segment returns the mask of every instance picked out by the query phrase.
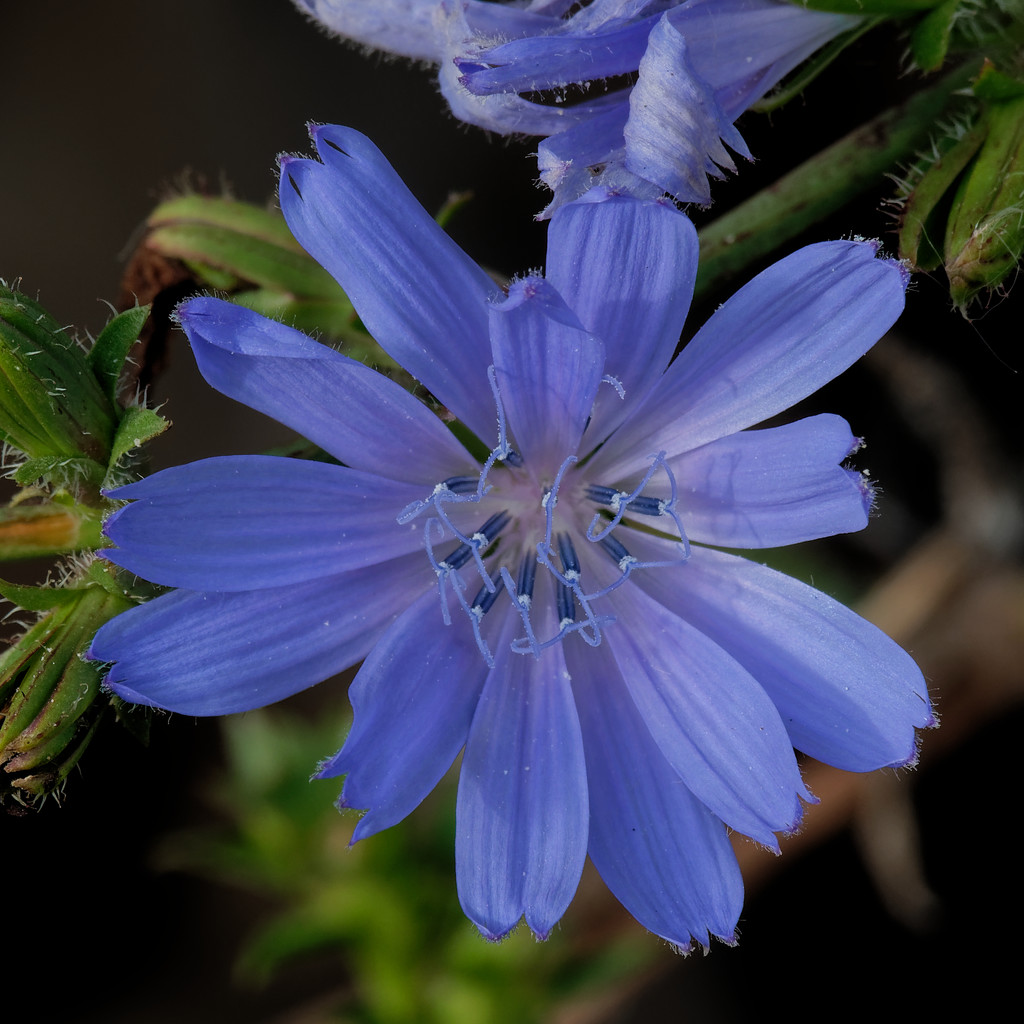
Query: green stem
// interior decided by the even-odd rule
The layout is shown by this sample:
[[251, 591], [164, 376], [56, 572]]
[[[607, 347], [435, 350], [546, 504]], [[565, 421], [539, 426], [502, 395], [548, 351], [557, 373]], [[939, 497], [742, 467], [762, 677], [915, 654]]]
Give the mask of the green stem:
[[971, 64], [958, 69], [861, 126], [740, 205], [704, 227], [700, 232], [700, 263], [694, 297], [699, 298], [866, 190], [900, 162], [908, 160], [927, 138], [953, 93], [967, 85], [977, 73], [977, 65]]

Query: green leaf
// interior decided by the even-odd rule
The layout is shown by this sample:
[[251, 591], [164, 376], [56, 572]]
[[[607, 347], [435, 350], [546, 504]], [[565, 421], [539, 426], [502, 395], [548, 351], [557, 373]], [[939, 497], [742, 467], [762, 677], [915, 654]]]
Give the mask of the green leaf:
[[948, 194], [980, 147], [987, 133], [987, 126], [983, 123], [976, 126], [941, 154], [924, 173], [907, 198], [902, 212], [899, 233], [899, 254], [916, 269], [928, 271], [936, 269], [942, 262], [941, 242], [946, 230], [945, 225], [949, 210]]
[[918, 66], [924, 71], [929, 72], [938, 69], [942, 64], [948, 52], [952, 27], [962, 0], [944, 0], [917, 24], [911, 36], [911, 51]]
[[170, 425], [168, 421], [153, 410], [140, 406], [135, 406], [127, 408], [114, 436], [110, 465], [112, 471], [121, 459], [131, 451], [165, 431]]
[[133, 308], [116, 315], [102, 331], [87, 356], [87, 360], [102, 388], [113, 403], [117, 401], [117, 385], [126, 359], [130, 350], [136, 341], [149, 315], [151, 307], [147, 305]]
[[28, 459], [11, 475], [13, 480], [21, 486], [27, 486], [40, 479], [54, 487], [72, 489], [82, 485], [93, 487], [99, 486], [104, 474], [104, 469], [100, 464], [89, 458], [54, 455]]
[[27, 611], [40, 612], [77, 601], [82, 593], [82, 588], [37, 587], [14, 584], [0, 579], [0, 596], [18, 607]]

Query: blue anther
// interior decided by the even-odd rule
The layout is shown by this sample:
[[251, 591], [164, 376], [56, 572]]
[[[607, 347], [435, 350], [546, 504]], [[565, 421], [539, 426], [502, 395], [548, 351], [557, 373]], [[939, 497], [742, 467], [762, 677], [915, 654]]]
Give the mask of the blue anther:
[[564, 575], [571, 581], [578, 580], [580, 576], [580, 565], [577, 554], [568, 533], [561, 533], [556, 536], [556, 541]]
[[536, 559], [529, 555], [525, 555], [521, 563], [517, 582], [516, 593], [520, 604], [532, 602], [536, 573]]
[[557, 610], [560, 629], [564, 628], [566, 624], [574, 622], [576, 617], [575, 597], [572, 590], [560, 582], [557, 586]]
[[627, 510], [637, 514], [652, 516], [660, 516], [664, 514], [666, 505], [665, 500], [652, 497], [640, 496], [630, 501], [626, 506]]
[[505, 464], [514, 467], [519, 467], [523, 465], [523, 458], [516, 450], [509, 448], [503, 460]]
[[479, 478], [470, 476], [456, 476], [443, 480], [440, 486], [450, 492], [456, 494], [465, 494], [475, 492], [478, 486]]
[[491, 516], [479, 529], [473, 536], [473, 540], [477, 542], [477, 538], [482, 537], [487, 546], [493, 542], [500, 533], [503, 528], [511, 521], [511, 515], [506, 509]]
[[600, 485], [589, 485], [586, 489], [586, 496], [591, 500], [603, 505], [613, 505], [617, 496], [620, 492], [613, 488]]
[[473, 548], [467, 544], [460, 544], [447, 556], [439, 563], [441, 567], [450, 571], [457, 570], [464, 566], [469, 560], [473, 553]]
[[489, 589], [486, 585], [481, 587], [471, 604], [471, 609], [478, 619], [482, 618], [491, 608], [503, 589], [496, 586], [501, 576], [496, 575], [492, 580], [493, 589]]
[[620, 568], [624, 571], [624, 566], [635, 560], [630, 554], [628, 550], [612, 534], [602, 538], [599, 542], [602, 548], [607, 552]]

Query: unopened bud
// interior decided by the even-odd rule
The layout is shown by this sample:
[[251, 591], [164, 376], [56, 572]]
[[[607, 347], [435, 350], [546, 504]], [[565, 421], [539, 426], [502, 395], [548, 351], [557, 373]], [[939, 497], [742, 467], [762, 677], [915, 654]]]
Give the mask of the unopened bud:
[[29, 588], [0, 584], [2, 595], [26, 608], [45, 612], [38, 622], [0, 656], [0, 764], [4, 773], [0, 794], [28, 804], [59, 788], [87, 745], [102, 709], [97, 701], [103, 668], [82, 658], [96, 630], [114, 615], [128, 608], [131, 602], [99, 586], [91, 585], [80, 588]]
[[954, 199], [945, 237], [945, 268], [949, 278], [951, 299], [961, 311], [981, 290], [998, 288], [1013, 273], [1024, 249], [1024, 101], [1024, 97], [989, 106], [984, 119], [986, 136]]
[[0, 437], [31, 459], [85, 459], [105, 468], [117, 417], [111, 402], [98, 383], [81, 348], [38, 303], [0, 283]]

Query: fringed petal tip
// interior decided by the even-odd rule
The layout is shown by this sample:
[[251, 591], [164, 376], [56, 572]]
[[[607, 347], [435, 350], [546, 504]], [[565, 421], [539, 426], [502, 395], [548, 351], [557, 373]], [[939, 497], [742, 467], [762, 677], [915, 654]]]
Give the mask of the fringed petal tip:
[[908, 260], [885, 256], [883, 248], [883, 243], [880, 239], [868, 238], [856, 235], [851, 237], [850, 241], [870, 249], [873, 256], [877, 258], [882, 263], [893, 268], [899, 275], [905, 292], [911, 280], [911, 266]]
[[917, 768], [919, 763], [921, 740], [920, 731], [927, 729], [938, 729], [941, 723], [939, 716], [929, 704], [927, 709], [928, 715], [924, 722], [916, 726], [909, 750], [906, 755], [897, 758], [888, 764], [879, 766], [884, 768], [913, 770]]
[[894, 267], [900, 275], [904, 290], [908, 289], [911, 279], [911, 273], [909, 264], [907, 260], [889, 259], [885, 259], [883, 262]]
[[[498, 930], [494, 930], [478, 922], [473, 922], [483, 939], [492, 944], [499, 944], [509, 937], [513, 932], [517, 931], [525, 921], [521, 919], [511, 926]], [[542, 928], [533, 927], [527, 919], [525, 923], [537, 942], [546, 942], [555, 928], [555, 924]]]

